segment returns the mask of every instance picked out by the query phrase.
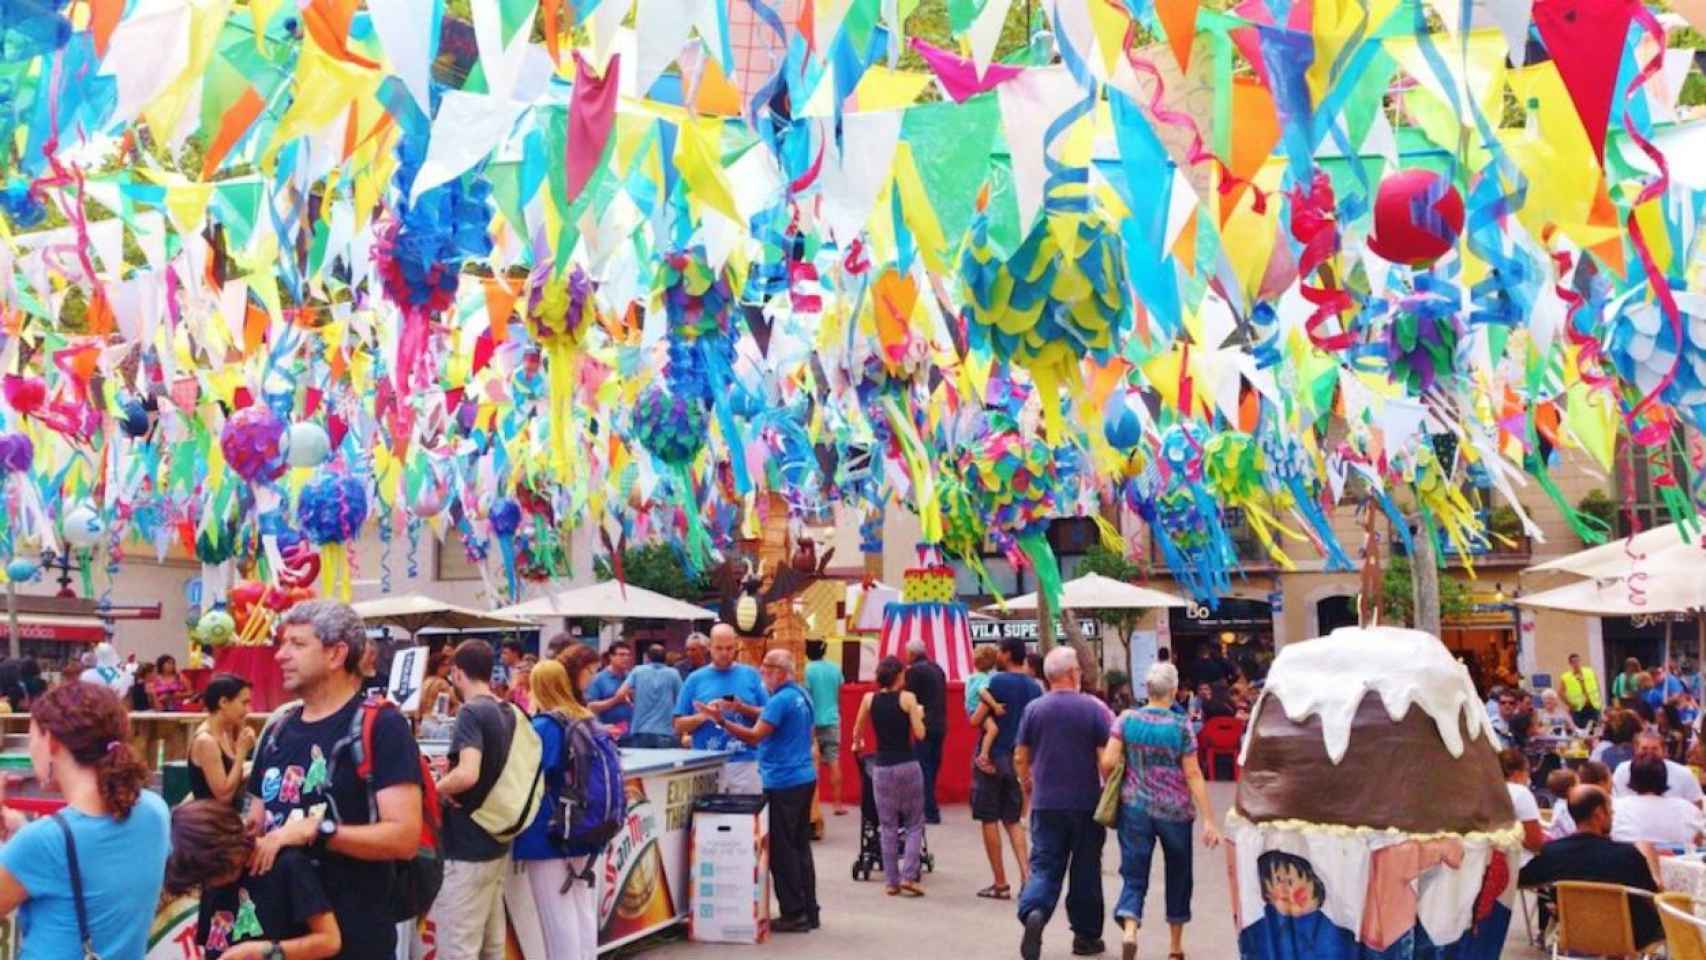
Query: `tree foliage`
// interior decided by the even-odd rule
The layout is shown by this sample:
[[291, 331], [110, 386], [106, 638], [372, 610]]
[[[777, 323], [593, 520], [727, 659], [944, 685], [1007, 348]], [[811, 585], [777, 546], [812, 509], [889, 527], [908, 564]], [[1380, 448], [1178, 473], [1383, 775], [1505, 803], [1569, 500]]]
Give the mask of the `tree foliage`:
[[[1383, 621], [1391, 625], [1413, 625], [1415, 621], [1414, 600], [1410, 559], [1404, 556], [1392, 556], [1384, 569], [1380, 609]], [[1463, 581], [1442, 575], [1439, 579], [1440, 611], [1442, 620], [1465, 615], [1473, 608], [1469, 588]]]
[[[652, 543], [626, 550], [623, 554], [624, 582], [687, 602], [697, 602], [711, 592], [711, 585], [706, 575], [689, 576], [676, 549], [666, 544]], [[594, 572], [600, 581], [607, 581], [615, 577], [608, 557], [600, 556], [594, 560]]]

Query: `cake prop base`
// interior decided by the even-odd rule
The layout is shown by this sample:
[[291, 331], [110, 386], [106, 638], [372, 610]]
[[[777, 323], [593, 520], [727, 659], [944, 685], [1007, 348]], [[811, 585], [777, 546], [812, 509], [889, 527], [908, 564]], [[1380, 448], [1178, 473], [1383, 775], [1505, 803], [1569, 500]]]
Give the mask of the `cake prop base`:
[[913, 639], [923, 642], [929, 658], [942, 668], [949, 682], [961, 682], [974, 671], [968, 608], [955, 600], [952, 568], [932, 567], [905, 571], [900, 601], [888, 603], [883, 613], [878, 657], [895, 656], [905, 661], [907, 647]]

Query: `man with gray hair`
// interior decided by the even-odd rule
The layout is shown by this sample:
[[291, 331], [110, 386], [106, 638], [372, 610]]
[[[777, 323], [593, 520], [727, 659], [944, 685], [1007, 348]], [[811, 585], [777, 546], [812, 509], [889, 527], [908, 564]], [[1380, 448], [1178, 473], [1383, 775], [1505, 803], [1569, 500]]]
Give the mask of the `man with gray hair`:
[[741, 712], [718, 700], [697, 704], [705, 719], [721, 727], [728, 735], [757, 748], [757, 762], [769, 808], [771, 869], [781, 916], [771, 924], [771, 930], [781, 932], [807, 932], [820, 926], [812, 850], [811, 803], [816, 790], [816, 770], [812, 755], [815, 715], [810, 698], [796, 681], [796, 666], [791, 652], [777, 648], [767, 652], [761, 670], [768, 698], [752, 727], [740, 723]]
[[1049, 692], [1026, 707], [1018, 731], [1014, 765], [1022, 787], [1031, 801], [1030, 873], [1018, 900], [1018, 915], [1024, 927], [1020, 948], [1022, 960], [1038, 960], [1042, 934], [1069, 878], [1066, 907], [1073, 936], [1072, 954], [1086, 956], [1105, 952], [1101, 936], [1104, 920], [1101, 859], [1106, 830], [1093, 819], [1101, 794], [1099, 755], [1108, 738], [1112, 717], [1100, 700], [1080, 692], [1080, 667], [1075, 650], [1062, 646], [1050, 650], [1043, 664]]
[[710, 639], [703, 633], [695, 631], [688, 635], [685, 641], [685, 656], [674, 666], [684, 682], [696, 670], [710, 662]]
[[936, 787], [946, 733], [946, 677], [942, 668], [930, 660], [925, 642], [914, 638], [906, 645], [909, 665], [906, 675], [906, 689], [914, 694], [925, 713], [926, 737], [915, 744], [915, 753], [924, 776], [925, 818], [927, 824], [941, 824], [941, 818], [936, 793]]
[[316, 599], [295, 606], [284, 614], [277, 654], [285, 689], [301, 701], [275, 717], [256, 750], [247, 789], [256, 801], [251, 807], [260, 835], [251, 865], [252, 874], [268, 873], [282, 848], [301, 847], [310, 851], [341, 931], [343, 957], [376, 958], [395, 954], [398, 917], [376, 907], [376, 899], [392, 888], [393, 863], [415, 858], [423, 824], [420, 753], [407, 721], [395, 707], [383, 706], [373, 717], [371, 772], [364, 780], [348, 750], [348, 736], [363, 723], [360, 664], [368, 642], [364, 621], [345, 603]]

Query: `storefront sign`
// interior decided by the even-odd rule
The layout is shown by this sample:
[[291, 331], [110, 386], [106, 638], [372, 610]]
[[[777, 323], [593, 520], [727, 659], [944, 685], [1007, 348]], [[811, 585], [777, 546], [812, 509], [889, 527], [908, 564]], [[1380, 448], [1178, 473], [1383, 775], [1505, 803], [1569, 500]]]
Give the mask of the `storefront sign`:
[[[996, 643], [1009, 638], [1019, 638], [1029, 644], [1038, 642], [1038, 625], [1035, 619], [1021, 620], [970, 620], [970, 633], [974, 643], [990, 642]], [[1080, 617], [1078, 621], [1080, 632], [1085, 641], [1100, 638], [1100, 623], [1093, 618]], [[1054, 629], [1056, 639], [1064, 639], [1066, 634], [1062, 621], [1056, 619]]]

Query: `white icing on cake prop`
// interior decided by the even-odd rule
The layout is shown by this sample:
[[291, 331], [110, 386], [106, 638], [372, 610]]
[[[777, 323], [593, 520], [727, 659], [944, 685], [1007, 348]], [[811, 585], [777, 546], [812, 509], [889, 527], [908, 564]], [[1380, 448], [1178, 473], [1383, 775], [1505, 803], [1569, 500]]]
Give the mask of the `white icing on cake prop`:
[[[1347, 750], [1357, 708], [1371, 690], [1379, 696], [1389, 717], [1396, 723], [1415, 705], [1431, 718], [1452, 757], [1462, 757], [1465, 747], [1458, 720], [1462, 716], [1471, 738], [1484, 737], [1497, 749], [1485, 711], [1465, 666], [1453, 658], [1437, 637], [1421, 631], [1390, 627], [1345, 627], [1323, 637], [1284, 646], [1275, 657], [1250, 724], [1270, 700], [1277, 700], [1290, 720], [1300, 724], [1312, 715], [1319, 716], [1328, 758], [1337, 765]], [[1250, 746], [1247, 736], [1242, 750]]]

